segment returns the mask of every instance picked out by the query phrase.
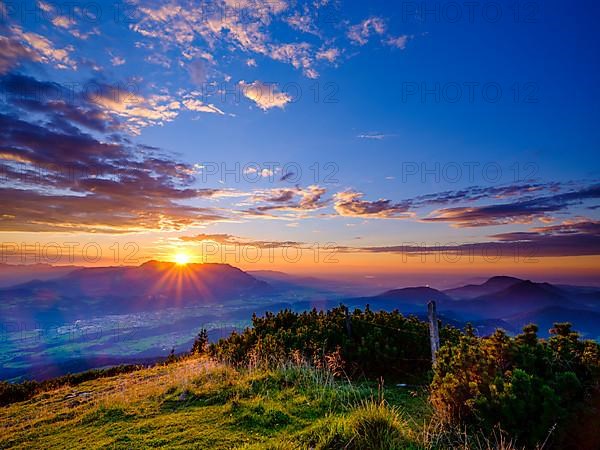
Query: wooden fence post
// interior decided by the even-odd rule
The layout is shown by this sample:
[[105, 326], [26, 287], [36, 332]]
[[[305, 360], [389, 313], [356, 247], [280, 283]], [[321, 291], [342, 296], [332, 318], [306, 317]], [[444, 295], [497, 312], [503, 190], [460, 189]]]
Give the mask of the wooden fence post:
[[348, 337], [352, 338], [352, 327], [351, 318], [349, 314], [349, 310], [348, 307], [345, 307], [345, 324]]
[[436, 309], [436, 305], [435, 301], [430, 301], [428, 304], [428, 311], [429, 325], [431, 346], [432, 360], [433, 367], [437, 366], [436, 365], [436, 354], [440, 347], [439, 336], [438, 322]]

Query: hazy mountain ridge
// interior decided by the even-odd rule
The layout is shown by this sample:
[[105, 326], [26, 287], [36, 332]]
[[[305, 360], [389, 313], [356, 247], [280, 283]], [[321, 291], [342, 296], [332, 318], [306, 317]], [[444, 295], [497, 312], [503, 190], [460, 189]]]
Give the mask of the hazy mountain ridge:
[[454, 299], [472, 299], [484, 295], [498, 292], [511, 286], [523, 280], [514, 277], [506, 276], [495, 276], [490, 278], [482, 284], [477, 285], [475, 284], [471, 284], [456, 288], [444, 290], [443, 292]]
[[139, 266], [86, 268], [75, 269], [62, 277], [47, 281], [34, 280], [20, 285], [0, 289], [0, 305], [4, 309], [8, 306], [23, 310], [24, 314], [12, 311], [18, 317], [31, 314], [63, 317], [65, 318], [96, 314], [119, 314], [160, 309], [176, 306], [182, 307], [202, 303], [216, 303], [235, 298], [268, 294], [273, 288], [265, 282], [258, 280], [238, 268], [225, 264], [189, 264], [185, 266], [178, 266], [173, 263], [150, 261]]
[[4, 320], [1, 329], [4, 344], [0, 346], [5, 355], [0, 366], [1, 376], [27, 376], [47, 364], [72, 367], [108, 360], [165, 357], [171, 348], [182, 349], [188, 348], [199, 328], [206, 327], [212, 339], [217, 339], [230, 331], [248, 326], [253, 313], [262, 314], [287, 309], [298, 312], [312, 309], [327, 310], [343, 303], [351, 309], [369, 306], [373, 310], [395, 310], [427, 320], [427, 302], [435, 299], [441, 322], [462, 328], [470, 321], [481, 336], [490, 334], [498, 327], [516, 335], [526, 323], [538, 323], [541, 337], [546, 337], [553, 323], [568, 321], [587, 338], [600, 339], [600, 289], [535, 282], [512, 277], [493, 277], [479, 285], [472, 284], [444, 291], [424, 286], [393, 289], [374, 295], [345, 295], [351, 284], [337, 291], [334, 281], [267, 271], [251, 274], [233, 266], [221, 264], [191, 264], [180, 266], [170, 263], [151, 261], [136, 267], [75, 268], [59, 278], [29, 281], [19, 285], [0, 289], [0, 312]]
[[44, 281], [59, 278], [79, 268], [76, 266], [55, 266], [48, 264], [40, 264], [18, 265], [0, 263], [0, 289], [3, 288], [14, 286], [36, 280]]
[[[511, 333], [518, 333], [525, 324], [539, 322], [540, 336], [546, 336], [553, 323], [570, 321], [578, 331], [593, 339], [600, 337], [600, 319], [600, 305], [600, 290], [594, 288], [564, 285], [556, 286], [549, 283], [539, 283], [508, 276], [496, 276], [479, 285], [472, 284], [457, 288], [442, 291], [428, 287], [414, 287], [391, 290], [375, 296], [349, 299], [343, 301], [353, 306], [360, 307], [367, 305], [374, 309], [397, 309], [406, 314], [414, 314], [425, 320], [427, 303], [432, 300], [436, 300], [439, 318], [446, 323], [464, 325], [468, 322], [472, 323], [482, 335], [489, 334], [499, 327]], [[476, 293], [480, 295], [471, 298]]]

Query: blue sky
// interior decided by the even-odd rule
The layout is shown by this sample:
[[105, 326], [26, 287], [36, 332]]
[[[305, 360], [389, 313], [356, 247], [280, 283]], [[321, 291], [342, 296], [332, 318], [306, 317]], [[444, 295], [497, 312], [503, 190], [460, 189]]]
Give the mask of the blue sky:
[[[7, 242], [15, 232], [29, 239], [44, 233], [108, 236], [136, 233], [149, 251], [198, 235], [226, 244], [243, 238], [244, 242], [334, 242], [350, 251], [386, 253], [373, 247], [392, 247], [407, 242], [448, 243], [531, 242], [543, 248], [544, 257], [592, 258], [600, 246], [598, 218], [599, 141], [598, 120], [598, 5], [592, 2], [484, 2], [472, 4], [459, 2], [307, 2], [232, 0], [203, 3], [172, 0], [167, 2], [94, 3], [52, 2], [3, 2], [2, 49], [0, 61], [5, 117], [5, 172], [16, 164], [105, 164], [115, 173], [69, 185], [51, 172], [52, 183], [21, 183], [9, 174], [3, 195], [21, 199], [19, 205], [9, 206], [0, 226]], [[67, 148], [62, 153], [27, 137], [36, 125], [49, 131], [46, 142], [61, 142], [82, 133], [91, 141], [90, 150]], [[49, 208], [43, 221], [23, 204]], [[110, 158], [97, 142], [117, 147], [120, 156]], [[567, 235], [571, 243], [561, 253], [553, 244]], [[39, 83], [52, 83], [58, 96], [47, 95]], [[239, 173], [223, 178], [222, 166], [235, 170]], [[139, 202], [126, 204], [136, 194]]]

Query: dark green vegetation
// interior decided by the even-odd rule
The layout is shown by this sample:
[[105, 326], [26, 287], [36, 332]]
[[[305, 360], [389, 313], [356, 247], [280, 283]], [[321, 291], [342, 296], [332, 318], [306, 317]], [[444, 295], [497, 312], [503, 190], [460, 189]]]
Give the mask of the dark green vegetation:
[[[397, 312], [348, 311], [343, 306], [327, 312], [296, 313], [288, 311], [253, 318], [253, 326], [209, 346], [205, 330], [200, 331], [190, 355], [179, 357], [172, 355], [164, 364], [111, 377], [80, 375], [82, 383], [52, 383], [25, 401], [0, 408], [0, 448], [129, 448], [382, 449], [543, 449], [599, 449], [600, 436], [594, 424], [600, 407], [600, 349], [597, 343], [583, 340], [565, 324], [556, 324], [548, 340], [538, 339], [536, 326], [527, 326], [522, 334], [512, 338], [500, 331], [487, 338], [474, 337], [472, 327], [462, 331], [445, 326], [441, 331], [442, 344], [436, 369], [431, 368], [427, 325], [412, 317], [405, 317]], [[396, 387], [397, 382], [409, 383], [409, 387]]]
[[556, 448], [568, 449], [600, 448], [600, 433], [597, 427], [588, 427], [597, 419], [600, 405], [600, 347], [596, 342], [580, 340], [578, 334], [571, 330], [570, 324], [557, 324], [550, 330], [551, 338], [543, 341], [537, 338], [537, 327], [533, 325], [526, 326], [521, 334], [512, 339], [499, 329], [490, 337], [481, 339], [474, 336], [469, 328], [457, 344], [443, 346], [438, 354], [439, 361], [431, 387], [431, 400], [435, 409], [445, 422], [466, 424], [488, 430], [498, 424], [520, 443], [530, 446], [545, 440], [551, 428], [553, 432], [549, 440]]
[[[354, 379], [362, 375], [373, 379], [384, 374], [396, 381], [425, 384], [431, 375], [431, 357], [428, 325], [415, 317], [405, 317], [397, 311], [391, 312], [382, 311], [374, 312], [367, 307], [364, 311], [357, 309], [352, 312], [341, 306], [325, 312], [315, 310], [298, 313], [287, 310], [274, 314], [269, 312], [263, 317], [253, 316], [252, 326], [241, 333], [235, 333], [211, 346], [211, 355], [235, 365], [262, 364], [267, 363], [276, 364], [296, 358], [298, 354], [318, 367], [326, 357], [334, 357], [338, 353], [343, 361], [343, 366], [334, 368]], [[459, 340], [460, 330], [444, 326], [440, 331], [440, 342], [450, 344]]]
[[593, 341], [583, 341], [569, 324], [555, 324], [547, 340], [539, 340], [535, 325], [525, 327], [523, 333], [513, 339], [499, 329], [489, 338], [477, 338], [469, 326], [464, 333], [449, 327], [442, 328], [439, 363], [432, 375], [427, 324], [410, 317], [406, 318], [397, 312], [378, 312], [354, 310], [350, 315], [343, 306], [327, 312], [294, 313], [289, 311], [253, 318], [253, 327], [219, 342], [211, 347], [212, 355], [238, 364], [273, 363], [300, 358], [310, 361], [318, 367], [321, 362], [334, 373], [351, 379], [378, 376], [393, 380], [427, 385], [431, 381], [430, 400], [439, 421], [451, 427], [466, 427], [473, 432], [491, 433], [499, 427], [519, 444], [531, 448], [541, 443], [563, 449], [600, 448], [600, 432], [581, 424], [589, 423], [600, 411], [600, 345]]

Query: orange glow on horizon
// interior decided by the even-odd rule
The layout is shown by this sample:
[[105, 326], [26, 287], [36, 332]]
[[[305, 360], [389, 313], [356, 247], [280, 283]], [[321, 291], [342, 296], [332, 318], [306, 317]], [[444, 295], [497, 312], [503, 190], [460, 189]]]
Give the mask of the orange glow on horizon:
[[185, 253], [180, 252], [180, 253], [175, 254], [174, 258], [174, 262], [178, 265], [182, 266], [187, 265], [190, 261], [190, 256]]

